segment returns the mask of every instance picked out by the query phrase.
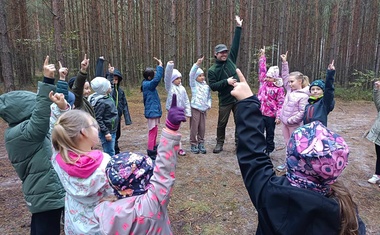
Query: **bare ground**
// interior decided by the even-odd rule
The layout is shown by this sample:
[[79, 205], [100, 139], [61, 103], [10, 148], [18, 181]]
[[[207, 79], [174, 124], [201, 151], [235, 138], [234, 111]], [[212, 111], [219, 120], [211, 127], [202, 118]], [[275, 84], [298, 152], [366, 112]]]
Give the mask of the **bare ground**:
[[[214, 92], [213, 97], [213, 107], [208, 114], [206, 139], [205, 143], [208, 153], [195, 155], [189, 152], [189, 127], [188, 123], [183, 124], [181, 128], [183, 145], [187, 152], [187, 156], [179, 157], [176, 175], [177, 179], [169, 207], [169, 211], [174, 234], [236, 234], [243, 235], [254, 234], [257, 224], [257, 215], [244, 186], [237, 163], [235, 152], [233, 120], [231, 116], [227, 129], [227, 136], [224, 151], [219, 154], [213, 154], [212, 150], [215, 144], [215, 140], [217, 117], [217, 98]], [[362, 101], [348, 102], [337, 99], [336, 107], [329, 117], [329, 128], [341, 134], [346, 140], [350, 147], [349, 165], [341, 177], [344, 182], [350, 189], [354, 199], [359, 206], [360, 214], [367, 226], [367, 234], [380, 234], [380, 227], [378, 213], [380, 206], [380, 186], [367, 183], [367, 179], [374, 173], [376, 157], [373, 144], [363, 138], [366, 132], [371, 126], [377, 115], [374, 104], [370, 102]], [[25, 205], [21, 190], [21, 182], [9, 162], [2, 137], [0, 144], [0, 200], [0, 234], [29, 234], [30, 226], [30, 214]], [[129, 107], [132, 116], [133, 124], [129, 126], [123, 126], [121, 141], [122, 150], [145, 152], [147, 136], [146, 120], [143, 115], [142, 95], [137, 91], [132, 91], [128, 97]], [[285, 147], [280, 128], [276, 128], [276, 150], [271, 157], [275, 166], [283, 162], [285, 155]], [[4, 132], [7, 126], [1, 119], [0, 124], [0, 131]], [[163, 104], [166, 96], [160, 91]]]

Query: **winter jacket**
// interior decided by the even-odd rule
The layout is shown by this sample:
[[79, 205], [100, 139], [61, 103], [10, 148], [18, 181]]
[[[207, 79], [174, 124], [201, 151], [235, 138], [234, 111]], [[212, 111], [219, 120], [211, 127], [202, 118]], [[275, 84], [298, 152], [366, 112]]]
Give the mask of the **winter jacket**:
[[380, 146], [380, 91], [375, 87], [373, 91], [374, 102], [378, 113], [377, 118], [374, 123], [372, 127], [366, 137], [368, 140]]
[[49, 98], [49, 92], [56, 90], [55, 85], [39, 82], [37, 94], [26, 91], [15, 91], [4, 94], [0, 96], [0, 115], [9, 125], [4, 134], [5, 147], [8, 153], [8, 157], [22, 182], [22, 191], [28, 208], [31, 213], [35, 213], [44, 212], [57, 209], [64, 207], [64, 198], [65, 192], [57, 175], [51, 164], [50, 160], [52, 153], [52, 147], [50, 137], [49, 128], [50, 108], [51, 102]]
[[[265, 153], [266, 145], [266, 141], [262, 131], [264, 125], [262, 115], [260, 111], [260, 102], [254, 95], [237, 103], [236, 127], [239, 139], [237, 150], [237, 157], [243, 180], [251, 200], [257, 211], [258, 219], [258, 223], [256, 234], [306, 234], [310, 235], [331, 234], [339, 234], [341, 222], [340, 213], [340, 207], [337, 199], [326, 197], [312, 190], [299, 188], [291, 185], [285, 176], [277, 176], [273, 169], [272, 161]], [[365, 234], [365, 227], [359, 216], [360, 234]]]
[[162, 111], [160, 98], [156, 89], [163, 75], [163, 68], [162, 66], [158, 66], [157, 65], [155, 74], [153, 79], [151, 80], [143, 80], [142, 85], [143, 98], [144, 106], [144, 114], [145, 118], [149, 119], [150, 118], [160, 118], [162, 115]]
[[286, 92], [284, 103], [280, 115], [280, 119], [282, 123], [288, 126], [296, 126], [301, 124], [304, 115], [305, 107], [308, 102], [309, 94], [310, 94], [309, 89], [309, 85], [301, 89], [292, 91], [288, 81], [290, 77], [286, 76], [283, 76], [284, 81], [283, 81]]
[[204, 112], [211, 108], [211, 91], [206, 81], [202, 82], [202, 83], [197, 81], [196, 78], [196, 73], [199, 67], [195, 62], [190, 71], [189, 77], [191, 90], [192, 94], [191, 103], [191, 107], [200, 111]]
[[316, 101], [309, 98], [309, 102], [306, 106], [303, 118], [303, 123], [306, 124], [317, 120], [321, 122], [322, 122], [323, 125], [327, 126], [327, 117], [329, 113], [333, 110], [335, 105], [334, 94], [334, 78], [335, 70], [327, 70], [326, 77], [325, 91], [324, 92], [323, 97], [322, 97]]
[[102, 234], [150, 234], [161, 235], [172, 234], [170, 222], [167, 208], [170, 201], [171, 194], [175, 180], [175, 175], [177, 160], [177, 151], [179, 147], [179, 142], [182, 136], [169, 133], [164, 129], [161, 136], [154, 172], [150, 182], [152, 185], [145, 194], [121, 199], [114, 202], [101, 202], [95, 209], [95, 216], [99, 223]]
[[[70, 164], [66, 164], [65, 167], [61, 167], [57, 160], [58, 154], [56, 151], [52, 158], [52, 163], [66, 191], [65, 206], [65, 234], [79, 235], [82, 234], [100, 234], [98, 222], [94, 219], [94, 209], [99, 203], [102, 198], [113, 194], [113, 190], [108, 183], [105, 172], [106, 166], [110, 159], [110, 156], [106, 153], [96, 150], [94, 150], [86, 154], [90, 156], [81, 162], [74, 165]], [[94, 159], [98, 159], [96, 167], [92, 167], [95, 163]], [[90, 175], [87, 177], [78, 177], [82, 175]]]
[[[275, 86], [273, 82], [269, 82], [265, 81], [267, 69], [266, 68], [266, 58], [264, 54], [259, 61], [259, 77], [260, 87], [258, 93], [258, 98], [261, 103], [261, 110], [263, 115], [269, 117], [273, 117], [275, 118], [280, 116], [281, 111], [284, 101], [285, 93], [283, 87], [279, 87]], [[288, 63], [283, 61], [282, 66], [282, 71], [281, 73], [282, 77], [288, 77], [289, 74]]]
[[209, 68], [208, 73], [208, 82], [210, 87], [212, 91], [218, 91], [219, 106], [225, 106], [236, 102], [236, 99], [229, 93], [233, 90], [233, 86], [229, 85], [227, 81], [228, 77], [234, 77], [239, 83], [239, 79], [236, 73], [236, 63], [239, 50], [240, 40], [242, 28], [240, 27], [236, 27], [234, 36], [230, 51], [229, 52], [228, 59], [225, 61], [220, 61], [216, 60], [214, 64]]
[[96, 119], [99, 125], [101, 135], [106, 135], [110, 133], [116, 133], [119, 118], [117, 110], [114, 102], [112, 98], [108, 95], [102, 95], [95, 93], [88, 97], [88, 99], [93, 108], [95, 112]]
[[169, 110], [172, 102], [172, 98], [173, 94], [177, 94], [177, 106], [185, 109], [185, 116], [190, 117], [191, 117], [191, 111], [190, 102], [185, 87], [181, 84], [177, 86], [177, 85], [173, 84], [171, 80], [174, 66], [174, 64], [170, 64], [168, 63], [165, 69], [165, 77], [164, 75], [165, 88], [168, 93], [166, 103], [166, 110]]
[[84, 85], [87, 79], [88, 75], [87, 73], [83, 73], [79, 71], [77, 76], [74, 82], [74, 84], [72, 88], [72, 92], [74, 93], [75, 97], [74, 108], [77, 109], [82, 110], [88, 113], [95, 118], [95, 113], [93, 108], [87, 99], [87, 97], [84, 97], [83, 94]]
[[[125, 126], [126, 125], [131, 125], [132, 123], [129, 111], [127, 100], [124, 91], [120, 88], [120, 84], [123, 79], [123, 77], [120, 71], [116, 69], [114, 70], [114, 74], [109, 74], [103, 75], [103, 69], [104, 59], [98, 58], [96, 66], [96, 72], [95, 77], [102, 76], [106, 77], [111, 83], [112, 85], [112, 89], [111, 94], [110, 94], [114, 101], [118, 112], [119, 120], [120, 120], [122, 115], [124, 115]], [[114, 85], [113, 80], [114, 75], [118, 76], [118, 84]]]

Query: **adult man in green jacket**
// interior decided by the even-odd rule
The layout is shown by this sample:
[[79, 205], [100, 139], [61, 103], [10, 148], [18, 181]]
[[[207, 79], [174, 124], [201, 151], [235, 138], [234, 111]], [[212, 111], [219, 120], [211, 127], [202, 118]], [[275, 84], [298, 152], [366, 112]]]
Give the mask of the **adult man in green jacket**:
[[5, 147], [8, 153], [8, 157], [22, 182], [22, 189], [27, 206], [32, 215], [31, 228], [31, 234], [46, 235], [60, 235], [60, 220], [64, 205], [65, 192], [55, 171], [50, 161], [52, 154], [52, 147], [49, 130], [50, 106], [52, 102], [49, 98], [49, 92], [55, 91], [54, 80], [54, 73], [55, 69], [54, 65], [48, 63], [48, 56], [44, 65], [44, 81], [38, 83], [38, 89], [37, 94], [27, 91], [15, 91], [7, 93], [0, 96], [0, 117], [4, 119], [9, 125], [4, 134]]
[[[236, 73], [236, 62], [240, 44], [241, 30], [243, 20], [238, 16], [236, 16], [235, 20], [237, 24], [230, 52], [225, 44], [218, 44], [215, 48], [215, 63], [208, 69], [208, 77], [209, 85], [212, 91], [218, 91], [219, 105], [217, 132], [217, 143], [212, 153], [217, 153], [222, 152], [225, 139], [225, 132], [231, 110], [235, 116], [236, 105], [235, 104], [237, 100], [230, 93], [233, 88], [233, 84], [238, 81], [238, 77]], [[236, 129], [235, 131], [235, 144], [237, 144]]]

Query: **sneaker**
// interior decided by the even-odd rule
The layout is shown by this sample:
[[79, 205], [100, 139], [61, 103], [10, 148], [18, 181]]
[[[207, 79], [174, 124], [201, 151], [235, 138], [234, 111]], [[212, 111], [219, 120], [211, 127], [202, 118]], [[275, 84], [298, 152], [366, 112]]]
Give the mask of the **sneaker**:
[[219, 143], [217, 143], [213, 151], [213, 153], [221, 153], [219, 152], [223, 151], [223, 144]]
[[200, 153], [204, 154], [208, 153], [207, 152], [204, 146], [204, 143], [199, 143], [198, 147], [200, 152]]
[[197, 145], [191, 145], [191, 152], [195, 154], [199, 154], [200, 150], [199, 150]]
[[277, 171], [281, 172], [285, 171], [287, 167], [285, 163], [284, 164], [277, 166], [276, 169]]
[[186, 152], [182, 149], [181, 148], [178, 152], [178, 155], [183, 156], [187, 155], [186, 154]]
[[372, 184], [376, 184], [380, 182], [380, 176], [375, 174], [371, 177], [373, 178], [368, 179], [368, 182]]

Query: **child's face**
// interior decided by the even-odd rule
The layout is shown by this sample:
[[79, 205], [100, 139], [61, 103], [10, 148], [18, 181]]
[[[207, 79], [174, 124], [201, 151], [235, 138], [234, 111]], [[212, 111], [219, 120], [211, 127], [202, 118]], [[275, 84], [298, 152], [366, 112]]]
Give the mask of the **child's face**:
[[117, 85], [119, 80], [117, 76], [114, 76], [113, 79], [113, 84], [116, 85]]
[[270, 82], [275, 82], [275, 78], [267, 77], [266, 76], [265, 81]]
[[203, 72], [202, 74], [198, 75], [198, 78], [197, 76], [196, 81], [200, 82], [201, 83], [205, 81], [205, 76]]
[[302, 88], [302, 81], [301, 79], [297, 79], [296, 76], [289, 76], [289, 84], [292, 90], [298, 90]]
[[83, 96], [87, 98], [91, 93], [91, 90], [89, 82], [86, 81], [84, 85], [83, 94]]
[[315, 97], [319, 97], [323, 95], [323, 90], [318, 86], [312, 86], [310, 89], [311, 96]]
[[173, 82], [173, 84], [177, 85], [177, 86], [181, 84], [181, 77], [176, 78]]

